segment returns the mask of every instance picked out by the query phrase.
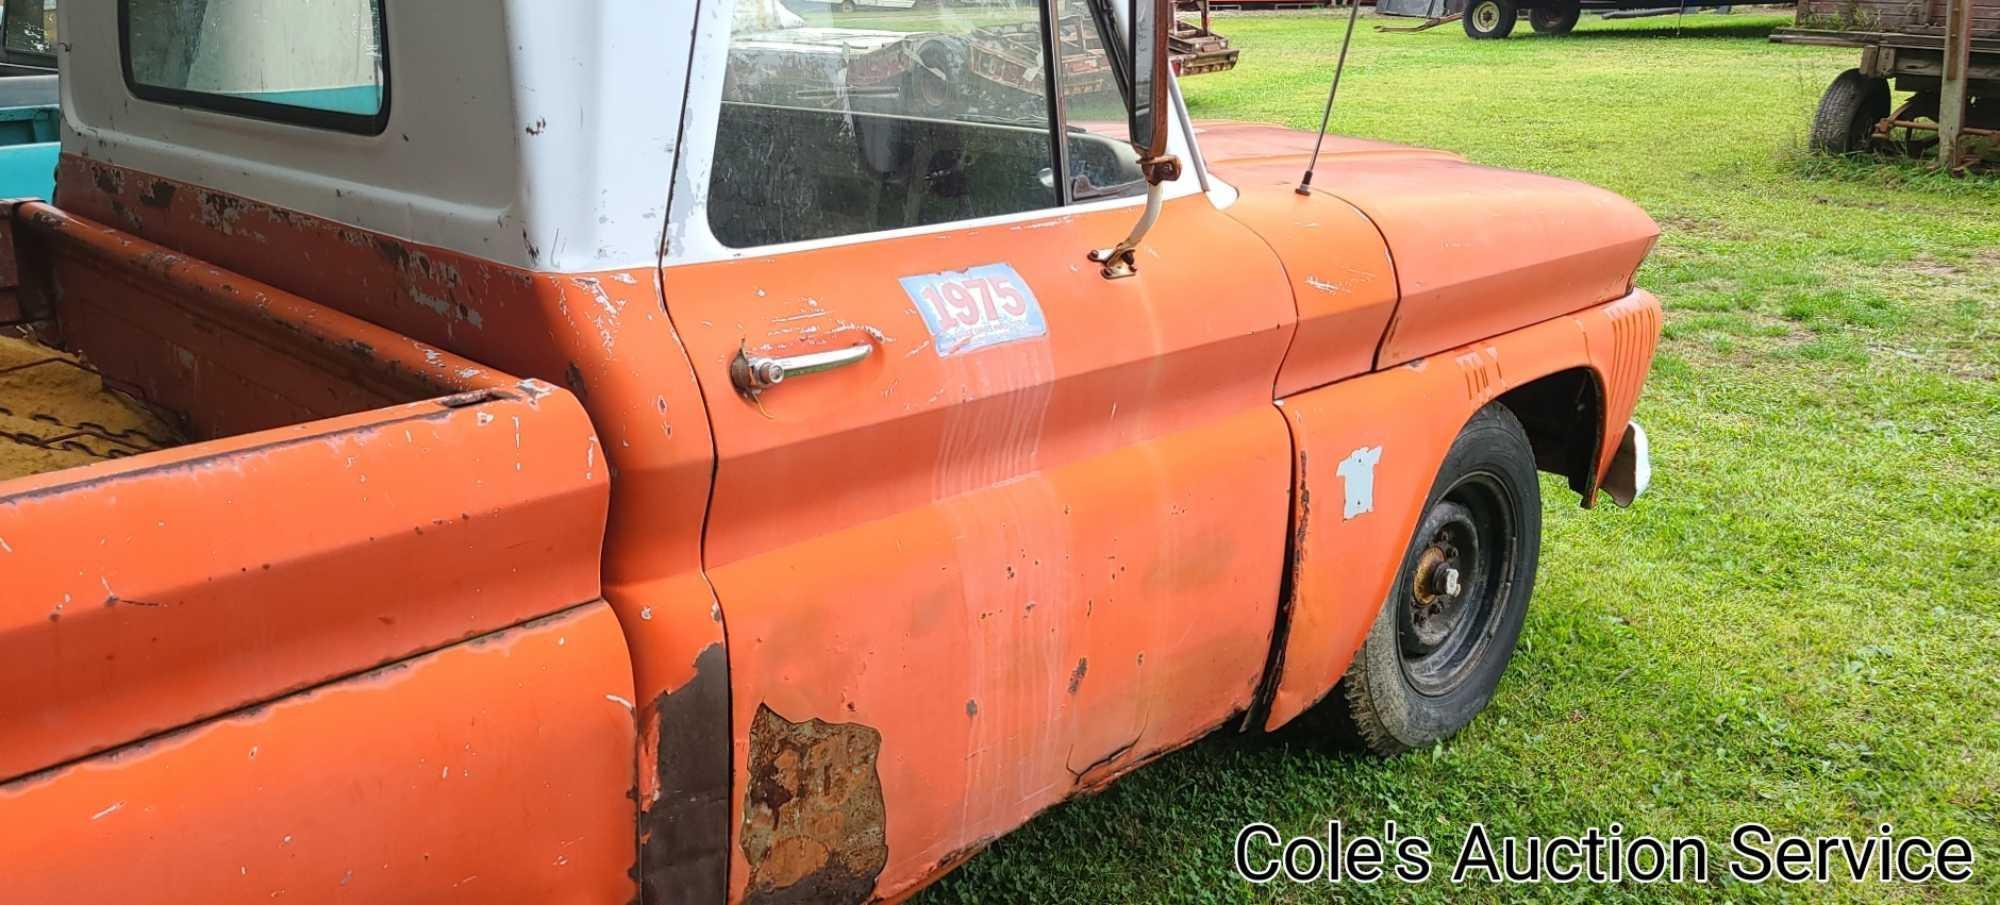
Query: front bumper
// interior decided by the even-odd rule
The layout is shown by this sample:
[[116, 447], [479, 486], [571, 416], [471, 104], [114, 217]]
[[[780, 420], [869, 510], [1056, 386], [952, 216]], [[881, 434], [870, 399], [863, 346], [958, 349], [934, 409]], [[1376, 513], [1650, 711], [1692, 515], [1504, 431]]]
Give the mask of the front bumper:
[[1600, 484], [1600, 489], [1607, 494], [1621, 507], [1628, 507], [1648, 489], [1651, 477], [1650, 452], [1646, 432], [1635, 420], [1628, 423], [1621, 441]]

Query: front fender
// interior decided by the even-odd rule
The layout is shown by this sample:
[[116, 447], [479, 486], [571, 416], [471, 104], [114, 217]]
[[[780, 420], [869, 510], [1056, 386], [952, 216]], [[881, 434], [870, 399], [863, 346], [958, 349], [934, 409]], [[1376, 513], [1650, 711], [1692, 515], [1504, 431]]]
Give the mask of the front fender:
[[1291, 559], [1264, 728], [1279, 728], [1321, 700], [1344, 674], [1385, 599], [1441, 461], [1461, 428], [1474, 413], [1506, 392], [1552, 374], [1582, 366], [1597, 377], [1606, 401], [1591, 435], [1601, 439], [1591, 473], [1600, 480], [1624, 431], [1604, 428], [1627, 423], [1650, 363], [1660, 324], [1660, 305], [1648, 292], [1635, 291], [1622, 299], [1384, 370], [1289, 397], [1280, 402], [1294, 441], [1294, 502]]

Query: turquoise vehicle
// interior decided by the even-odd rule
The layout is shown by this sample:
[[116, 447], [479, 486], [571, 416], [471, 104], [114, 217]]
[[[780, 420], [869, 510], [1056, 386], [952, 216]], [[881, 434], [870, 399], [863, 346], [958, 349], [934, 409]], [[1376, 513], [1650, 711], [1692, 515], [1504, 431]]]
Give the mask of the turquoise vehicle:
[[59, 154], [59, 97], [54, 50], [56, 38], [55, 14], [56, 0], [6, 0], [0, 7], [0, 199], [49, 198], [54, 190], [54, 172]]

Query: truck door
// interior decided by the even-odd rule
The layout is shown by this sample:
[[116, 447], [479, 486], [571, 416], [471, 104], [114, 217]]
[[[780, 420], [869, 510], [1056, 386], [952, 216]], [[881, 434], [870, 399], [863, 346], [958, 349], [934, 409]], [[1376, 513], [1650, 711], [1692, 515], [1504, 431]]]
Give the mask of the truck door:
[[[718, 462], [703, 554], [726, 627], [735, 739], [732, 894], [753, 899], [786, 892], [845, 902], [895, 893], [1049, 806], [1213, 728], [1249, 704], [1268, 652], [1284, 550], [1291, 468], [1288, 435], [1271, 391], [1295, 318], [1288, 286], [1272, 252], [1183, 178], [1139, 256], [1139, 276], [1108, 281], [1084, 255], [1130, 231], [1144, 190], [1122, 133], [1123, 111], [1099, 37], [1082, 9], [930, 10], [878, 18], [886, 30], [835, 28], [850, 18], [745, 1], [734, 15], [705, 3], [663, 278], [669, 311], [693, 358], [712, 421]], [[1061, 22], [1062, 53], [1045, 54], [1050, 17]]]

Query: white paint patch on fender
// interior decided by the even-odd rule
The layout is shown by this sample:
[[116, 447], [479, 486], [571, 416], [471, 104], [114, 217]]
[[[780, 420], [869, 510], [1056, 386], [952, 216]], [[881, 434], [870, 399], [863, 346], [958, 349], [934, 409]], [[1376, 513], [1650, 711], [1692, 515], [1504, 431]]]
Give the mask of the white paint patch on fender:
[[1345, 501], [1343, 511], [1343, 520], [1350, 520], [1360, 515], [1374, 511], [1374, 470], [1382, 456], [1382, 446], [1358, 448], [1339, 464], [1336, 472], [1343, 480]]

